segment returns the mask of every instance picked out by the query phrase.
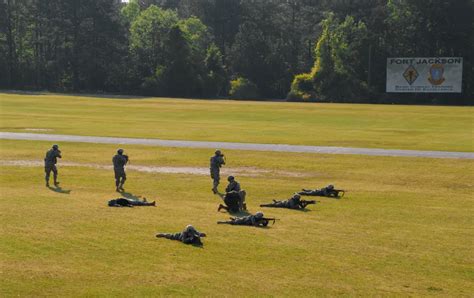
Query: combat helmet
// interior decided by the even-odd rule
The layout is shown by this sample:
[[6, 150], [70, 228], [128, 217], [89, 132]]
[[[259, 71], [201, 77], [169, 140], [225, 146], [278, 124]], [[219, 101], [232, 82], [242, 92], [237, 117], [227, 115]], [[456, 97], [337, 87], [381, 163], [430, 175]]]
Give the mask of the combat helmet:
[[189, 224], [189, 225], [186, 226], [185, 231], [188, 232], [192, 232], [196, 231], [194, 227], [193, 226]]
[[56, 144], [55, 143], [52, 147], [52, 149], [57, 150], [58, 150], [59, 146]]
[[117, 150], [117, 153], [120, 155], [122, 155], [124, 151], [124, 150], [120, 148], [120, 149]]
[[260, 218], [264, 217], [264, 216], [263, 212], [259, 211], [255, 213], [255, 217]]

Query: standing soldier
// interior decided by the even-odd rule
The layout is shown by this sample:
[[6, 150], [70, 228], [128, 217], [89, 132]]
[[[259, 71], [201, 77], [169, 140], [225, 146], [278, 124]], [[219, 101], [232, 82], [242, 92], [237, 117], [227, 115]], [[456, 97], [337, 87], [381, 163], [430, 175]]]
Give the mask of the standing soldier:
[[225, 160], [223, 155], [220, 150], [216, 150], [214, 156], [210, 158], [210, 173], [211, 177], [213, 180], [213, 186], [212, 190], [215, 195], [218, 192], [217, 188], [219, 184], [220, 178], [220, 170], [221, 166], [225, 164]]
[[116, 154], [113, 158], [112, 160], [114, 168], [115, 176], [115, 180], [116, 190], [117, 192], [124, 191], [123, 186], [126, 180], [126, 176], [124, 167], [125, 167], [129, 160], [128, 156], [123, 154], [123, 149], [118, 149]]
[[54, 182], [54, 186], [58, 186], [59, 182], [57, 181], [58, 173], [56, 166], [57, 160], [57, 158], [61, 158], [61, 152], [56, 144], [51, 147], [53, 148], [48, 151], [47, 152], [44, 160], [45, 162], [45, 173], [46, 187], [49, 187], [49, 180], [51, 171], [53, 172]]

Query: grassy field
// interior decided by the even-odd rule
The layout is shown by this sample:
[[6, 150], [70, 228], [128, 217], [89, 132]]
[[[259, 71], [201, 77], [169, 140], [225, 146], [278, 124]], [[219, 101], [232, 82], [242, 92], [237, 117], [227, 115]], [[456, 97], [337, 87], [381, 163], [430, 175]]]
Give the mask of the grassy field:
[[[126, 189], [129, 194], [158, 201], [158, 207], [108, 208], [106, 202], [115, 197], [113, 171], [101, 167], [109, 165], [118, 145], [60, 143], [64, 158], [59, 163], [62, 193], [45, 188], [41, 162], [50, 142], [0, 140], [0, 296], [146, 296], [169, 295], [242, 296], [433, 296], [471, 296], [474, 291], [474, 255], [472, 251], [474, 232], [474, 160], [469, 160], [282, 153], [226, 150], [228, 172], [240, 169], [236, 178], [248, 192], [248, 203], [251, 213], [262, 209], [266, 215], [282, 219], [268, 229], [217, 225], [215, 221], [227, 219], [228, 214], [216, 212], [220, 200], [211, 193], [211, 179], [206, 175], [150, 173], [129, 170]], [[293, 143], [304, 133], [294, 128], [313, 124], [318, 128], [308, 128], [306, 133], [316, 134], [323, 126], [305, 118], [295, 126], [273, 118], [280, 113], [291, 119], [309, 109], [316, 115], [320, 109], [332, 114], [334, 121], [351, 109], [350, 105], [311, 105], [170, 100], [124, 100], [0, 95], [2, 104], [2, 131], [22, 131], [26, 128], [50, 128], [55, 133], [91, 135], [116, 135], [123, 129], [125, 136], [202, 139], [217, 138], [217, 132], [230, 141], [274, 142]], [[132, 165], [206, 168], [213, 150], [138, 146], [125, 146]], [[350, 190], [342, 200], [322, 198], [306, 212], [258, 208], [259, 204], [276, 199], [285, 199], [301, 188], [324, 186], [329, 183]], [[425, 121], [435, 115], [452, 115], [453, 121], [442, 122], [458, 142], [459, 150], [470, 151], [469, 108], [426, 107], [428, 116], [419, 115], [416, 129], [422, 131], [432, 127]], [[384, 110], [385, 124], [370, 124], [380, 139], [387, 127], [401, 126], [402, 110], [421, 113], [423, 107], [356, 106], [353, 116], [362, 119], [358, 114], [372, 115], [371, 109], [379, 110], [372, 116], [377, 119]], [[258, 120], [262, 128], [251, 128], [241, 112], [239, 122], [234, 118], [234, 128], [226, 128], [225, 117], [204, 120], [221, 104], [235, 111], [239, 108], [258, 114], [269, 108], [269, 118]], [[179, 232], [189, 223], [207, 234], [203, 249], [153, 237], [158, 232]], [[401, 135], [383, 142], [400, 149], [410, 144]], [[427, 138], [415, 149], [444, 150]], [[449, 144], [445, 138], [446, 130], [432, 130], [425, 135], [435, 134], [438, 141]], [[143, 113], [150, 121], [135, 122], [124, 116], [128, 109], [135, 120]], [[214, 123], [218, 128], [203, 136], [197, 128], [210, 129]], [[337, 129], [326, 123], [333, 133], [344, 133], [341, 125]], [[369, 139], [352, 137], [369, 148]], [[267, 136], [268, 128], [281, 132]], [[235, 126], [244, 128], [242, 133], [234, 133]], [[310, 144], [327, 145], [312, 138]], [[170, 109], [179, 115], [167, 116]], [[465, 117], [456, 118], [454, 110]]]
[[36, 129], [47, 129], [46, 133], [104, 136], [142, 137], [184, 140], [193, 140], [314, 145], [355, 147], [452, 151], [473, 151], [474, 108], [470, 107], [400, 106], [377, 105], [329, 104], [279, 103], [224, 101], [159, 99], [110, 99], [56, 95], [20, 95], [0, 93], [1, 116], [0, 131], [29, 132]]
[[[2, 221], [0, 248], [2, 275], [0, 286], [4, 295], [71, 295], [75, 296], [112, 295], [195, 294], [200, 295], [285, 295], [298, 296], [350, 294], [369, 295], [401, 294], [420, 295], [440, 294], [449, 296], [470, 295], [474, 291], [472, 242], [473, 232], [473, 161], [453, 160], [241, 152], [228, 151], [229, 168], [251, 166], [269, 170], [269, 174], [258, 177], [237, 177], [249, 193], [248, 199], [250, 211], [261, 209], [257, 206], [274, 198], [286, 198], [301, 187], [326, 185], [330, 181], [351, 191], [341, 200], [323, 199], [307, 212], [267, 209], [265, 214], [282, 219], [269, 229], [215, 225], [215, 221], [226, 219], [226, 214], [215, 212], [219, 201], [210, 191], [210, 180], [207, 176], [163, 174], [146, 174], [129, 170], [127, 192], [159, 200], [158, 208], [113, 209], [106, 207], [107, 200], [117, 196], [113, 191], [113, 174], [109, 171], [78, 166], [60, 168], [63, 189], [71, 193], [56, 193], [44, 187], [42, 167], [2, 166], [1, 184], [2, 206], [0, 210]], [[128, 148], [133, 164], [206, 167], [209, 151], [136, 147]], [[62, 147], [65, 162], [108, 164], [115, 146], [64, 143]], [[49, 143], [17, 141], [1, 141], [3, 160], [40, 160]], [[154, 238], [155, 233], [161, 231], [180, 231], [188, 222], [209, 234], [202, 249]], [[302, 177], [285, 177], [284, 172], [300, 173]]]

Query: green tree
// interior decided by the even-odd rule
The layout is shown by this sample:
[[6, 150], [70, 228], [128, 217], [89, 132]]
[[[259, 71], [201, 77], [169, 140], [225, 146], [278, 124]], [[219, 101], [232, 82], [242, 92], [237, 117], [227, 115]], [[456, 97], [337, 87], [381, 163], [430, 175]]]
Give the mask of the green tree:
[[341, 23], [333, 14], [330, 14], [322, 23], [323, 31], [318, 41], [316, 48], [316, 59], [315, 64], [310, 74], [305, 74], [296, 76], [292, 84], [288, 98], [295, 100], [310, 100], [353, 101], [367, 94], [367, 87], [364, 80], [366, 76], [366, 69], [361, 61], [360, 57], [364, 57], [364, 53], [367, 45], [367, 28], [363, 22], [355, 22], [353, 18], [349, 16]]
[[222, 94], [226, 87], [227, 73], [223, 61], [223, 57], [219, 49], [215, 44], [211, 44], [207, 50], [205, 61], [206, 73], [204, 85], [204, 96], [216, 97]]

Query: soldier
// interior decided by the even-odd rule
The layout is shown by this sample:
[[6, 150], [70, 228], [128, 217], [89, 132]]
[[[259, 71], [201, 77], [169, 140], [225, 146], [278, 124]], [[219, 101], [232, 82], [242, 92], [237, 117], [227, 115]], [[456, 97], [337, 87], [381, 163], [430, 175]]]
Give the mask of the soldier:
[[191, 225], [188, 225], [183, 232], [179, 233], [172, 234], [168, 233], [160, 233], [155, 236], [158, 238], [165, 238], [173, 240], [177, 240], [182, 242], [186, 244], [191, 244], [202, 245], [201, 239], [199, 238], [204, 237], [206, 237], [206, 234], [198, 231]]
[[59, 185], [59, 182], [57, 181], [58, 173], [56, 165], [57, 161], [57, 158], [62, 158], [58, 145], [56, 145], [56, 144], [51, 147], [53, 148], [48, 151], [47, 152], [44, 160], [45, 164], [45, 173], [46, 187], [49, 187], [49, 181], [51, 170], [53, 173], [54, 181], [54, 185], [57, 186]]
[[339, 193], [343, 192], [341, 197], [344, 196], [345, 192], [344, 190], [336, 189], [331, 184], [326, 187], [319, 189], [310, 190], [304, 189], [303, 188], [301, 192], [297, 193], [301, 195], [314, 196], [321, 196], [339, 198]]
[[224, 204], [226, 205], [220, 204], [217, 211], [219, 212], [222, 208], [228, 212], [233, 213], [237, 213], [241, 211], [240, 207], [241, 197], [238, 192], [232, 191], [231, 192], [227, 192], [223, 198]]
[[263, 204], [259, 206], [262, 207], [272, 207], [278, 208], [299, 209], [304, 209], [307, 205], [316, 203], [315, 201], [311, 201], [301, 200], [301, 196], [299, 194], [295, 194], [293, 197], [287, 200], [281, 201], [273, 200], [273, 203], [269, 204]]
[[[247, 205], [245, 202], [245, 197], [247, 194], [244, 190], [240, 188], [240, 183], [235, 180], [234, 176], [230, 176], [226, 178], [229, 183], [225, 190], [226, 193], [224, 198], [223, 198], [225, 203], [228, 207], [221, 204], [217, 210], [218, 211], [225, 208], [228, 212], [230, 206], [232, 206], [231, 211], [234, 212], [243, 211], [247, 210]], [[238, 205], [238, 210], [234, 210], [237, 209], [233, 207], [235, 201], [237, 201]]]
[[123, 186], [126, 180], [126, 175], [124, 167], [128, 163], [129, 159], [128, 156], [123, 154], [123, 149], [118, 149], [116, 154], [113, 158], [112, 160], [114, 168], [115, 175], [115, 179], [116, 191], [119, 192], [124, 191], [124, 190]]
[[213, 186], [212, 190], [214, 194], [218, 193], [217, 187], [218, 187], [220, 180], [220, 170], [221, 166], [225, 164], [225, 160], [224, 156], [221, 152], [220, 150], [216, 150], [214, 156], [210, 158], [210, 175], [213, 180]]
[[156, 206], [156, 202], [155, 201], [151, 202], [148, 202], [146, 198], [143, 199], [143, 201], [137, 200], [132, 200], [124, 198], [119, 198], [108, 201], [108, 206], [111, 207], [124, 207], [143, 206]]
[[276, 219], [272, 218], [265, 218], [263, 212], [258, 211], [255, 215], [251, 215], [243, 217], [230, 218], [230, 221], [219, 221], [216, 223], [220, 224], [241, 225], [246, 225], [259, 227], [263, 227], [267, 226], [270, 220], [273, 220], [274, 223]]

